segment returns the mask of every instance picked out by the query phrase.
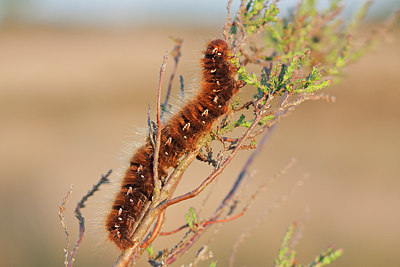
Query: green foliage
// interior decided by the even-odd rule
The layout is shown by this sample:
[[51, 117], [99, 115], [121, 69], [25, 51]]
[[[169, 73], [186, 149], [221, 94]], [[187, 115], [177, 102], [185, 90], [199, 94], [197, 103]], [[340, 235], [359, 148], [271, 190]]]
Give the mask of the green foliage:
[[[296, 224], [294, 223], [290, 225], [283, 238], [280, 250], [279, 249], [278, 257], [275, 261], [274, 266], [279, 267], [302, 267], [305, 265], [297, 264], [296, 255], [296, 251], [291, 248], [292, 243], [295, 233], [296, 228]], [[319, 267], [327, 265], [331, 263], [343, 254], [343, 249], [334, 249], [333, 247], [329, 247], [328, 249], [322, 252], [310, 263], [304, 266], [311, 267], [317, 266]]]
[[[279, 10], [276, 5], [277, 1], [250, 0], [243, 1], [237, 17], [233, 19], [228, 38], [231, 42], [235, 55], [230, 62], [237, 68], [238, 79], [254, 89], [253, 99], [250, 103], [253, 113], [249, 115], [247, 104], [241, 108], [238, 98], [232, 105], [234, 115], [224, 121], [213, 134], [221, 135], [240, 127], [251, 130], [256, 128], [261, 132], [277, 121], [283, 114], [304, 101], [314, 99], [313, 96], [333, 83], [333, 79], [338, 77], [347, 65], [360, 57], [373, 45], [378, 35], [372, 35], [363, 39], [357, 37], [357, 33], [371, 5], [370, 1], [366, 3], [356, 12], [348, 24], [337, 17], [343, 9], [341, 0], [331, 0], [329, 7], [324, 10], [317, 9], [317, 0], [301, 0], [295, 9], [285, 18], [279, 17]], [[296, 262], [296, 252], [292, 247], [296, 225], [292, 224], [288, 229], [283, 239], [275, 265], [284, 267], [295, 266], [303, 267]], [[330, 247], [318, 255], [312, 262], [304, 266], [323, 266], [329, 264], [343, 254], [343, 250]], [[254, 135], [250, 141], [251, 145], [255, 147]]]
[[193, 208], [191, 206], [189, 209], [189, 214], [185, 214], [185, 218], [188, 225], [190, 229], [194, 230], [198, 222], [197, 217]]
[[147, 253], [148, 251], [149, 258], [153, 258], [154, 256], [154, 249], [152, 245], [150, 244], [146, 249]]
[[324, 251], [318, 256], [309, 264], [307, 266], [311, 267], [315, 266], [319, 266], [318, 267], [327, 265], [331, 263], [343, 254], [344, 250], [343, 249], [339, 249], [335, 250], [333, 247], [329, 247], [328, 249]]
[[[360, 47], [353, 47], [348, 41], [354, 32], [358, 30], [372, 2], [365, 3], [354, 16], [350, 23], [346, 24], [336, 16], [343, 10], [340, 4], [343, 1], [332, 0], [328, 9], [320, 11], [317, 8], [317, 1], [313, 0], [303, 0], [298, 5], [289, 18], [278, 18], [278, 10], [273, 4], [268, 8], [264, 8], [264, 12], [269, 14], [268, 23], [261, 24], [260, 27], [264, 27], [264, 39], [265, 47], [271, 47], [276, 55], [271, 56], [273, 59], [278, 59], [285, 62], [301, 51], [306, 49], [310, 49], [312, 53], [312, 62], [324, 65], [327, 70], [333, 67], [333, 74], [338, 74], [338, 68], [342, 67], [352, 59], [351, 54], [357, 54], [357, 58], [365, 52], [364, 48], [360, 53]], [[249, 25], [243, 22], [246, 32], [251, 31], [255, 26]], [[251, 11], [250, 14], [244, 17], [253, 16]], [[275, 12], [268, 12], [271, 8]], [[263, 12], [257, 9], [258, 14]], [[269, 55], [264, 58], [272, 58]]]
[[233, 110], [239, 107], [240, 103], [240, 99], [241, 100], [239, 97], [235, 97], [231, 102], [231, 109]]
[[[257, 78], [256, 74], [247, 72], [244, 66], [241, 66], [238, 71], [239, 76], [239, 80], [246, 82], [247, 84], [255, 86], [260, 91], [266, 94], [271, 94], [287, 92], [294, 94], [305, 93], [311, 93], [319, 90], [331, 84], [331, 80], [322, 80], [325, 71], [320, 70], [318, 66], [313, 66], [311, 71], [307, 76], [299, 77], [294, 76], [296, 70], [300, 70], [308, 58], [311, 53], [309, 49], [306, 49], [300, 53], [293, 56], [288, 65], [279, 62], [275, 63], [269, 76], [268, 75], [263, 67], [261, 73], [261, 80]], [[243, 121], [238, 121], [240, 126], [246, 126], [240, 123]], [[239, 67], [237, 60], [233, 62]]]
[[[279, 12], [279, 10], [274, 3], [267, 6], [267, 1], [261, 0], [250, 0], [246, 5], [245, 9], [242, 10], [241, 19], [241, 23], [243, 23], [244, 29], [249, 36], [255, 33], [261, 29], [268, 23], [277, 21], [277, 15]], [[236, 34], [238, 30], [235, 23], [231, 29], [231, 33]]]
[[245, 115], [242, 114], [238, 120], [236, 121], [236, 125], [238, 126], [242, 126], [248, 128], [251, 126], [252, 122], [250, 121], [245, 121], [244, 118], [245, 120]]
[[[285, 94], [292, 96], [297, 95], [299, 99], [312, 94], [331, 85], [333, 76], [340, 74], [341, 70], [350, 62], [358, 58], [367, 50], [367, 46], [361, 47], [353, 47], [352, 33], [358, 29], [368, 10], [370, 3], [364, 4], [347, 25], [337, 17], [342, 9], [340, 0], [331, 0], [330, 5], [327, 9], [322, 11], [317, 9], [317, 0], [306, 0], [300, 1], [296, 9], [286, 18], [278, 17], [279, 11], [275, 1], [250, 0], [242, 4], [242, 8], [233, 22], [229, 32], [234, 39], [241, 40], [240, 36], [244, 35], [251, 40], [248, 44], [250, 52], [241, 49], [231, 61], [238, 69], [238, 79], [256, 88], [257, 92], [254, 96], [253, 104], [267, 95], [271, 98]], [[229, 132], [238, 127], [250, 128], [256, 118], [246, 118], [246, 114], [241, 114], [236, 121], [226, 123], [218, 129], [217, 135]], [[272, 114], [262, 118], [258, 125], [262, 127], [270, 124], [275, 118]], [[261, 66], [258, 74], [247, 70], [248, 62]], [[231, 105], [235, 109], [240, 105], [238, 100]], [[254, 40], [262, 40], [261, 46]], [[243, 65], [243, 59], [249, 60]], [[257, 35], [262, 36], [257, 39]]]
[[[266, 97], [271, 98], [285, 94], [290, 97], [295, 96], [299, 99], [304, 99], [332, 84], [335, 77], [351, 62], [357, 59], [366, 52], [373, 42], [373, 37], [355, 47], [353, 40], [353, 35], [360, 27], [370, 7], [370, 2], [365, 3], [347, 24], [338, 17], [342, 9], [341, 0], [331, 0], [328, 8], [324, 10], [317, 9], [317, 0], [302, 0], [287, 18], [278, 17], [280, 11], [276, 5], [277, 1], [249, 0], [243, 2], [237, 17], [233, 21], [229, 32], [234, 44], [243, 40], [247, 40], [247, 50], [242, 47], [231, 61], [238, 69], [238, 79], [257, 89], [253, 99], [253, 105], [260, 99], [264, 105]], [[255, 120], [242, 113], [236, 121], [226, 123], [218, 129], [217, 134], [227, 133], [238, 127], [249, 128]], [[273, 114], [261, 119], [259, 126], [267, 126], [276, 118]], [[249, 62], [259, 67], [258, 72], [251, 72], [247, 70]], [[240, 105], [238, 100], [231, 105], [235, 109]]]
[[[368, 10], [370, 3], [368, 2], [357, 12], [352, 21], [345, 27], [344, 23], [336, 17], [341, 11], [340, 1], [331, 1], [330, 7], [326, 10], [322, 11], [318, 11], [316, 7], [316, 1], [312, 0], [305, 0], [300, 2], [297, 8], [289, 18], [278, 18], [278, 10], [273, 4], [268, 8], [264, 6], [264, 11], [260, 10], [261, 5], [259, 1], [255, 1], [252, 9], [244, 15], [243, 23], [246, 32], [253, 32], [254, 25], [246, 23], [248, 17], [251, 18], [262, 13], [269, 14], [268, 23], [261, 23], [258, 28], [265, 27], [265, 33], [264, 37], [265, 47], [270, 47], [276, 55], [272, 56], [265, 56], [265, 58], [270, 58], [284, 62], [290, 61], [295, 64], [296, 56], [307, 50], [312, 53], [310, 62], [322, 65], [326, 68], [328, 74], [337, 74], [340, 68], [346, 65], [359, 48], [352, 50], [351, 41], [351, 34], [360, 27], [361, 22]], [[260, 86], [254, 79], [254, 75], [248, 74], [242, 71], [241, 76], [253, 85]], [[356, 59], [363, 53], [357, 52]], [[290, 72], [284, 77], [290, 76]], [[275, 12], [270, 12], [272, 8]], [[249, 4], [253, 2], [249, 0]]]
[[288, 266], [294, 266], [295, 262], [295, 251], [291, 252], [289, 247], [291, 238], [292, 238], [295, 228], [295, 224], [293, 223], [288, 229], [286, 232], [282, 241], [281, 247], [278, 254], [278, 257], [275, 261], [275, 266], [285, 267]]

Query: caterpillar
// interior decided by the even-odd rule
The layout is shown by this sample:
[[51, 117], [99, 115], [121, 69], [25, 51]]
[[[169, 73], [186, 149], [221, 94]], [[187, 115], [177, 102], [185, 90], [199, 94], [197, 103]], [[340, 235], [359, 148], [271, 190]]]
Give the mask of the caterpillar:
[[[162, 129], [160, 139], [158, 177], [163, 180], [167, 177], [167, 169], [176, 167], [179, 159], [188, 151], [193, 151], [198, 140], [205, 134], [210, 131], [215, 121], [229, 110], [229, 101], [237, 92], [242, 84], [234, 78], [238, 69], [229, 62], [232, 56], [227, 43], [219, 38], [208, 43], [205, 52], [204, 58], [201, 59], [202, 71], [202, 78], [201, 89], [195, 97], [181, 108], [179, 112], [172, 116]], [[122, 181], [120, 190], [117, 194], [109, 214], [106, 219], [106, 227], [109, 239], [121, 249], [126, 249], [134, 245], [132, 238], [136, 220], [139, 220], [146, 204], [151, 201], [154, 187], [153, 180], [153, 167], [154, 149], [148, 137], [146, 143], [137, 150], [130, 160], [130, 164]]]

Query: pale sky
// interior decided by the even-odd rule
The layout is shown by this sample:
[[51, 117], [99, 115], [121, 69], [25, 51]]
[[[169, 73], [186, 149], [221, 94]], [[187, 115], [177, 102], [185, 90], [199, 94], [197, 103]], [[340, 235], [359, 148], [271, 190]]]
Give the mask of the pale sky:
[[[204, 26], [218, 24], [222, 24], [226, 18], [226, 6], [227, 0], [0, 0], [0, 15], [6, 13], [6, 2], [13, 7], [14, 12], [22, 19], [29, 23], [34, 22], [48, 24], [100, 26], [142, 26], [145, 24], [203, 25]], [[400, 8], [400, 0], [375, 0], [370, 13], [388, 13], [396, 7]], [[349, 13], [367, 0], [344, 0], [343, 2], [347, 7], [345, 14]], [[299, 0], [281, 0], [279, 4], [281, 9], [281, 14], [285, 14], [289, 7], [293, 7]], [[326, 6], [329, 0], [319, 0], [320, 6]], [[239, 1], [237, 0], [232, 3], [235, 10], [239, 4]]]

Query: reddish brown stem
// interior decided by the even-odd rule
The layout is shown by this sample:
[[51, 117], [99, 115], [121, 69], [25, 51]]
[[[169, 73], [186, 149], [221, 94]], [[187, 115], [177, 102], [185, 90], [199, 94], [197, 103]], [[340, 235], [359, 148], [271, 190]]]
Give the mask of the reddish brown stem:
[[163, 232], [159, 233], [160, 236], [164, 236], [171, 235], [180, 231], [188, 227], [190, 225], [186, 224], [174, 230], [167, 232]]
[[222, 223], [232, 221], [239, 218], [245, 214], [245, 212], [242, 212], [240, 213], [235, 216], [229, 218], [218, 220], [212, 220], [204, 223], [203, 225], [206, 226], [212, 224], [218, 223]]
[[[198, 225], [201, 226], [201, 227], [217, 223], [222, 223], [231, 221], [236, 219], [244, 215], [245, 212], [241, 212], [235, 216], [229, 218], [218, 220], [213, 220], [207, 221]], [[180, 231], [190, 226], [187, 224], [184, 225], [174, 230], [167, 232], [163, 232], [159, 233], [159, 236], [164, 236], [171, 235]]]
[[161, 212], [156, 222], [153, 230], [150, 236], [141, 244], [140, 248], [142, 249], [146, 249], [155, 239], [158, 236], [162, 226], [165, 216], [165, 210]]

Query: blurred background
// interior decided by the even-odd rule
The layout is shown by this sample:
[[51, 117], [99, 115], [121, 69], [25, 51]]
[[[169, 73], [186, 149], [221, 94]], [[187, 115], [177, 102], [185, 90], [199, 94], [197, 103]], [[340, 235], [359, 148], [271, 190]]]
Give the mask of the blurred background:
[[[148, 103], [155, 106], [159, 67], [166, 50], [174, 48], [169, 36], [183, 38], [182, 56], [177, 74], [185, 77], [185, 88], [190, 91], [199, 87], [199, 63], [206, 41], [220, 36], [226, 17], [226, 1], [195, 1], [69, 0], [0, 0], [0, 7], [0, 223], [0, 250], [1, 266], [62, 266], [65, 237], [57, 215], [58, 207], [71, 184], [75, 188], [65, 213], [73, 243], [77, 236], [78, 224], [73, 214], [76, 203], [99, 178], [101, 174], [121, 166], [121, 153], [128, 144], [141, 142], [146, 124]], [[399, 30], [397, 26], [388, 40], [383, 40], [377, 49], [346, 69], [340, 83], [324, 91], [337, 97], [336, 103], [310, 102], [303, 104], [290, 116], [281, 122], [254, 166], [256, 174], [243, 193], [248, 196], [264, 181], [279, 170], [294, 156], [298, 160], [290, 172], [268, 187], [245, 216], [225, 225], [216, 235], [212, 229], [175, 266], [191, 263], [200, 245], [207, 244], [219, 266], [226, 266], [232, 246], [239, 234], [256, 220], [277, 199], [287, 195], [287, 200], [281, 203], [241, 245], [236, 256], [236, 266], [270, 266], [277, 254], [284, 232], [293, 221], [305, 221], [305, 229], [297, 246], [299, 262], [304, 264], [311, 261], [321, 250], [332, 244], [345, 249], [345, 253], [333, 266], [400, 266], [398, 251], [400, 247], [400, 116], [399, 105], [400, 61]], [[76, 266], [110, 266], [119, 254], [112, 245], [104, 241], [102, 218], [109, 205], [103, 200], [110, 198], [110, 186], [106, 186], [90, 200], [83, 212], [87, 222], [87, 231], [76, 260]], [[201, 215], [207, 216], [230, 187], [249, 153], [244, 151], [217, 180], [209, 206]], [[177, 194], [185, 192], [196, 187], [212, 168], [196, 162], [187, 172]], [[170, 230], [185, 223], [184, 214], [190, 206], [198, 207], [201, 197], [170, 208], [164, 230]], [[400, 1], [380, 0], [372, 5], [368, 18], [372, 28], [399, 6]], [[156, 249], [171, 248], [182, 235], [178, 234], [174, 237], [160, 237], [154, 245]], [[365, 1], [346, 1], [347, 6], [343, 14], [343, 20]], [[281, 0], [280, 6], [283, 16], [297, 1]], [[295, 185], [306, 172], [310, 177], [299, 189]], [[243, 98], [250, 97], [252, 92], [240, 92]], [[174, 62], [168, 61], [166, 78]], [[174, 95], [178, 95], [178, 84], [176, 78]], [[295, 194], [286, 193], [296, 187]], [[320, 1], [322, 8], [328, 1]], [[238, 0], [232, 6], [237, 10]], [[200, 266], [209, 266], [208, 260]]]

